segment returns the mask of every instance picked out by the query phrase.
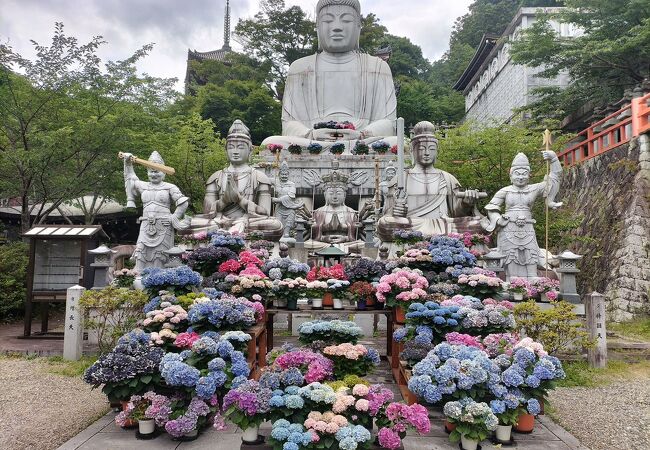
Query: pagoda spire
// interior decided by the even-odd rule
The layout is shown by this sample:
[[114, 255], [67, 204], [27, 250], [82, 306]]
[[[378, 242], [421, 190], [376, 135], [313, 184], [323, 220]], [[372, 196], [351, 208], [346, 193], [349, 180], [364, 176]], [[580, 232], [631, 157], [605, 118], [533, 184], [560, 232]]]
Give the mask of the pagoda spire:
[[226, 0], [225, 12], [224, 21], [224, 42], [222, 50], [231, 51], [230, 42], [230, 11], [229, 0]]

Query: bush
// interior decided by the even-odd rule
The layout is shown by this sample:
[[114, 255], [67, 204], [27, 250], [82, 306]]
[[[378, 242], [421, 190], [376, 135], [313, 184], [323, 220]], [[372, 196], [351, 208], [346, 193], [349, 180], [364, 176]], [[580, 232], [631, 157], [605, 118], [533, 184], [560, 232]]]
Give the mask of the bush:
[[84, 292], [80, 299], [80, 305], [92, 314], [85, 322], [85, 328], [97, 330], [99, 351], [103, 354], [113, 349], [120, 337], [135, 327], [138, 320], [143, 317], [142, 308], [148, 300], [146, 293], [139, 290], [132, 290], [110, 286], [100, 290], [92, 290]]
[[588, 334], [584, 329], [577, 316], [573, 311], [573, 305], [565, 301], [551, 302], [552, 308], [544, 310], [532, 300], [515, 305], [514, 312], [516, 323], [525, 335], [542, 344], [545, 350], [550, 354], [554, 354], [561, 350], [565, 353], [576, 352], [594, 345]]
[[4, 245], [0, 245], [0, 321], [23, 314], [26, 295], [26, 276], [28, 263], [29, 259], [28, 254], [28, 245], [21, 242], [17, 242]]

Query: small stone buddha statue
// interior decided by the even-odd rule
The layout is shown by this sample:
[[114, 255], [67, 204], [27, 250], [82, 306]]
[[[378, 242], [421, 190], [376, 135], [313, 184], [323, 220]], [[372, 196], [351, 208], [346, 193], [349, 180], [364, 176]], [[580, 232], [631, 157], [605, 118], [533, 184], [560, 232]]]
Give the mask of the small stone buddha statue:
[[270, 216], [272, 202], [271, 189], [272, 181], [261, 171], [250, 166], [249, 161], [252, 145], [249, 129], [239, 120], [235, 120], [229, 130], [226, 140], [226, 149], [229, 166], [212, 174], [207, 181], [204, 202], [204, 214], [193, 217], [191, 227], [191, 232], [219, 230], [226, 230], [232, 232], [260, 231], [267, 239], [277, 241], [283, 234], [283, 223], [276, 218]]
[[[404, 172], [405, 185], [401, 194], [397, 188], [399, 173], [389, 184], [384, 208], [385, 214], [378, 222], [378, 235], [382, 242], [393, 242], [393, 231], [405, 229], [419, 231], [425, 235], [446, 234], [450, 232], [465, 231], [457, 226], [480, 228], [479, 221], [481, 217], [475, 209], [476, 200], [487, 195], [476, 190], [469, 189], [462, 191], [459, 181], [448, 172], [435, 168], [438, 150], [438, 141], [435, 137], [433, 124], [424, 120], [413, 127], [414, 136], [411, 141], [411, 154], [415, 165]], [[452, 218], [463, 218], [467, 220], [457, 220]]]
[[354, 249], [363, 245], [362, 241], [357, 239], [357, 230], [359, 223], [357, 211], [345, 205], [345, 200], [349, 177], [342, 172], [335, 170], [322, 177], [324, 187], [325, 205], [315, 210], [312, 216], [313, 221], [312, 232], [313, 238], [305, 242], [305, 248], [317, 250], [334, 244], [345, 250]]
[[294, 182], [289, 179], [290, 175], [290, 170], [286, 161], [283, 161], [279, 169], [278, 176], [278, 181], [275, 186], [275, 197], [271, 198], [275, 206], [275, 217], [283, 223], [284, 227], [284, 231], [281, 240], [282, 242], [295, 243], [295, 239], [291, 238], [290, 233], [294, 228], [297, 212], [307, 213], [306, 209], [303, 202], [296, 199], [296, 186]]
[[[297, 144], [305, 147], [314, 141], [327, 148], [337, 141], [350, 144], [362, 139], [366, 144], [383, 138], [391, 145], [396, 143], [395, 121], [396, 115], [396, 97], [391, 71], [386, 62], [380, 58], [359, 52], [359, 40], [361, 25], [360, 5], [358, 0], [319, 0], [316, 9], [316, 24], [320, 52], [297, 60], [291, 64], [286, 80], [282, 112], [282, 136], [273, 136], [264, 140], [262, 144]], [[315, 128], [316, 124], [329, 122], [350, 122], [355, 129]]]

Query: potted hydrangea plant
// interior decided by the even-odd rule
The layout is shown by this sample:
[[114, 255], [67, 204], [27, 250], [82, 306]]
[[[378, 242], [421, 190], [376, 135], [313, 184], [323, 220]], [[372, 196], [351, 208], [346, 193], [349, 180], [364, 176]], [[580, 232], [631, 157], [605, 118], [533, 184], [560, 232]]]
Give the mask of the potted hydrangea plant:
[[507, 291], [512, 294], [514, 301], [523, 301], [527, 296], [530, 289], [530, 285], [527, 279], [519, 277], [511, 277], [507, 290]]
[[483, 402], [476, 402], [471, 398], [467, 397], [457, 401], [447, 402], [442, 410], [450, 423], [456, 424], [456, 428], [451, 432], [449, 438], [451, 442], [461, 442], [461, 446], [463, 450], [476, 450], [479, 443], [488, 437], [491, 431], [495, 430], [498, 424], [498, 419], [491, 409], [489, 405]]
[[245, 443], [255, 443], [259, 441], [259, 427], [261, 423], [267, 420], [270, 409], [270, 401], [272, 394], [272, 390], [263, 386], [258, 382], [254, 380], [246, 380], [228, 392], [223, 399], [223, 407], [225, 417], [231, 422], [238, 426], [243, 432], [242, 441]]

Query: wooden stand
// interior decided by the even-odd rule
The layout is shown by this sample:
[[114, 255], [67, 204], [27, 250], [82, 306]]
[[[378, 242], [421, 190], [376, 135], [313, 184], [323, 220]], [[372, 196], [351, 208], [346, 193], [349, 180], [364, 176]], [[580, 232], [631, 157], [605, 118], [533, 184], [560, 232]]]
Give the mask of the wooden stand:
[[261, 369], [266, 366], [267, 342], [267, 328], [261, 323], [252, 327], [246, 331], [252, 338], [248, 343], [247, 354], [247, 360], [251, 371], [250, 378], [258, 380], [261, 374]]

